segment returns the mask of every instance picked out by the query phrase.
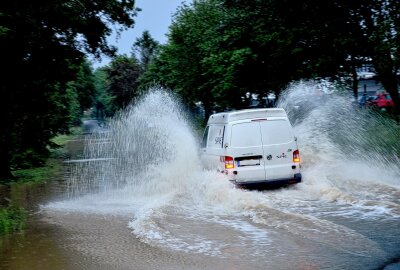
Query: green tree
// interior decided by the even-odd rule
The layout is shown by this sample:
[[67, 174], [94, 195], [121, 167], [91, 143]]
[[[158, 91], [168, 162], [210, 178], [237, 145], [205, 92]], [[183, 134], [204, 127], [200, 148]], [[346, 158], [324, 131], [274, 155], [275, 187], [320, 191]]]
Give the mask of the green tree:
[[210, 64], [204, 60], [218, 52], [218, 46], [219, 38], [217, 30], [220, 21], [223, 21], [223, 13], [217, 4], [220, 1], [196, 1], [191, 5], [183, 5], [177, 12], [175, 16], [168, 35], [169, 41], [165, 46], [161, 46], [158, 56], [155, 60], [149, 67], [142, 79], [143, 84], [151, 84], [155, 82], [173, 90], [182, 96], [184, 102], [190, 106], [194, 106], [195, 102], [201, 101], [206, 109], [206, 114], [209, 114], [216, 101], [213, 90], [216, 85], [220, 85], [220, 81], [228, 77], [211, 76]]
[[[6, 0], [0, 2], [0, 58], [3, 64], [0, 105], [0, 179], [6, 179], [12, 177], [10, 169], [20, 167], [19, 160], [31, 158], [33, 165], [41, 164], [48, 151], [49, 139], [58, 133], [68, 131], [70, 107], [68, 103], [73, 99], [73, 93], [68, 86], [68, 82], [75, 81], [78, 74], [86, 52], [99, 56], [102, 53], [112, 54], [115, 49], [107, 44], [106, 38], [112, 31], [112, 23], [119, 24], [118, 29], [132, 26], [137, 10], [134, 6], [134, 0], [119, 1], [115, 0], [102, 0], [82, 1], [62, 0], [34, 2], [26, 0]], [[85, 104], [83, 96], [79, 97], [79, 93], [75, 92], [78, 99]]]
[[345, 74], [352, 74], [354, 94], [357, 98], [358, 83], [356, 69], [371, 59], [380, 80], [385, 88], [391, 95], [396, 105], [397, 114], [399, 114], [398, 81], [399, 61], [399, 48], [400, 2], [395, 0], [376, 0], [356, 1], [334, 0], [316, 2], [312, 0], [299, 1], [291, 0], [269, 1], [256, 1], [223, 0], [224, 5], [233, 15], [233, 19], [226, 25], [231, 29], [235, 29], [235, 35], [230, 38], [236, 46], [249, 46], [256, 56], [246, 68], [250, 73], [247, 78], [256, 83], [262, 82], [263, 78], [270, 82], [275, 82], [278, 89], [291, 80], [324, 77], [336, 78]]
[[94, 77], [91, 65], [86, 59], [79, 67], [76, 75], [75, 79], [67, 84], [67, 94], [70, 98], [70, 102], [66, 104], [70, 104], [70, 114], [71, 118], [70, 123], [72, 125], [81, 125], [81, 119], [83, 115], [83, 111], [92, 107], [94, 100], [95, 90]]
[[124, 55], [121, 55], [114, 58], [110, 64], [106, 69], [108, 84], [108, 91], [112, 98], [112, 109], [114, 112], [129, 105], [139, 93], [139, 78], [141, 74], [140, 66], [135, 58]]
[[151, 63], [156, 56], [158, 51], [159, 45], [159, 43], [151, 37], [150, 33], [147, 30], [143, 32], [141, 37], [137, 38], [134, 44], [133, 45], [133, 52], [132, 54], [135, 58], [137, 53], [138, 54], [138, 58], [140, 62], [140, 65], [143, 71], [145, 71], [150, 63]]
[[323, 77], [333, 77], [349, 73], [351, 69], [348, 56], [359, 56], [354, 53], [361, 53], [365, 50], [359, 48], [363, 41], [359, 24], [350, 18], [350, 10], [355, 1], [321, 1], [323, 2], [286, 0], [278, 1], [243, 1], [225, 0], [223, 5], [229, 10], [231, 15], [226, 25], [228, 37], [227, 48], [236, 47], [249, 48], [252, 52], [252, 56], [241, 73], [243, 76], [241, 81], [255, 90], [263, 92], [269, 89], [274, 90], [278, 95], [280, 90], [293, 80]]
[[360, 1], [331, 0], [317, 2], [310, 0], [299, 1], [291, 0], [262, 1], [258, 0], [199, 0], [190, 5], [183, 5], [177, 12], [170, 28], [168, 43], [160, 48], [160, 54], [142, 78], [144, 83], [158, 82], [182, 95], [185, 100], [192, 103], [201, 101], [208, 111], [217, 106], [221, 109], [230, 107], [239, 108], [246, 106], [245, 97], [247, 92], [259, 94], [262, 98], [272, 92], [278, 95], [283, 88], [293, 81], [301, 79], [330, 78], [335, 79], [352, 73], [354, 94], [357, 96], [358, 83], [356, 69], [371, 59], [382, 83], [397, 105], [399, 58], [399, 0], [374, 0]]
[[98, 119], [103, 119], [111, 116], [115, 113], [112, 110], [112, 102], [113, 98], [111, 94], [108, 92], [109, 84], [107, 77], [107, 67], [102, 67], [95, 70], [94, 75], [94, 80], [95, 92], [93, 105], [94, 107], [94, 117]]

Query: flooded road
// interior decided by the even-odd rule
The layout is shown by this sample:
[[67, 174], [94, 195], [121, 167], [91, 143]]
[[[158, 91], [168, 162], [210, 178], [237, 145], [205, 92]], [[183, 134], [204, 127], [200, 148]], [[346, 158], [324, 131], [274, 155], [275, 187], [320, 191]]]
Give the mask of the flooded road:
[[[388, 266], [400, 258], [400, 168], [398, 147], [389, 136], [397, 136], [398, 129], [382, 128], [387, 121], [356, 110], [346, 98], [334, 95], [334, 103], [317, 106], [308, 103], [292, 106], [290, 100], [302, 101], [302, 97], [308, 98], [310, 86], [298, 85], [291, 88], [281, 105], [292, 116], [303, 162], [303, 183], [277, 190], [252, 191], [236, 188], [220, 174], [203, 170], [199, 161], [197, 140], [183, 112], [171, 96], [161, 91], [152, 92], [134, 107], [130, 108], [111, 123], [108, 132], [85, 137], [85, 153], [66, 164], [66, 178], [46, 189], [50, 195], [40, 196], [26, 232], [0, 239], [0, 269], [285, 269], [400, 269], [399, 263]], [[376, 142], [371, 138], [381, 136], [382, 140]]]

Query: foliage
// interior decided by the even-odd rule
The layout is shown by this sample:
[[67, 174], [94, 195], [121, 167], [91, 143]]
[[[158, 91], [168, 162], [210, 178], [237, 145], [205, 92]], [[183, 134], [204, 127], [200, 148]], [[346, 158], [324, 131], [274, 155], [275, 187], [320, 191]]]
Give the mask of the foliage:
[[30, 183], [43, 182], [48, 180], [57, 173], [60, 172], [62, 166], [59, 161], [55, 159], [49, 158], [51, 159], [48, 159], [45, 165], [41, 167], [37, 167], [28, 169], [22, 169], [14, 171], [13, 172], [16, 181], [20, 183]]
[[119, 110], [125, 107], [133, 101], [140, 94], [139, 85], [140, 76], [142, 75], [144, 66], [134, 56], [130, 57], [123, 55], [116, 55], [109, 65], [96, 69], [94, 73], [94, 82], [95, 92], [93, 105], [94, 107], [93, 116], [97, 118], [102, 119], [112, 116]]
[[27, 160], [27, 164], [22, 163], [27, 159], [22, 160], [20, 166], [24, 169], [16, 169], [12, 171], [14, 177], [10, 179], [2, 179], [3, 181], [0, 180], [0, 184], [3, 183], [7, 184], [16, 182], [21, 183], [35, 183], [48, 181], [62, 170], [62, 162], [69, 154], [64, 147], [66, 143], [66, 141], [71, 139], [74, 135], [60, 135], [51, 139], [54, 148], [50, 150], [50, 157], [43, 160], [43, 164], [32, 167], [32, 163]]
[[111, 54], [116, 50], [107, 44], [106, 38], [111, 32], [113, 23], [118, 24], [117, 29], [122, 29], [133, 25], [133, 18], [137, 12], [134, 6], [134, 0], [119, 1], [115, 0], [76, 1], [68, 0], [43, 1], [35, 2], [24, 0], [14, 1], [6, 0], [0, 2], [0, 57], [3, 64], [0, 105], [0, 179], [11, 177], [10, 168], [20, 168], [28, 160], [32, 159], [31, 165], [38, 165], [43, 164], [44, 158], [49, 155], [48, 147], [50, 138], [61, 132], [68, 132], [69, 125], [78, 121], [79, 111], [90, 105], [90, 98], [86, 96], [93, 92], [89, 78], [91, 71], [84, 62], [85, 51], [98, 56], [102, 53]]
[[4, 208], [0, 207], [0, 235], [6, 234], [15, 231], [22, 230], [25, 225], [27, 215], [26, 211], [22, 208], [18, 207], [10, 207]]
[[278, 95], [283, 88], [293, 81], [303, 79], [330, 78], [334, 80], [339, 77], [353, 75], [353, 88], [357, 89], [357, 79], [356, 68], [371, 59], [382, 83], [391, 94], [396, 103], [398, 85], [395, 75], [399, 67], [399, 0], [385, 0], [349, 1], [341, 0], [315, 1], [275, 0], [271, 1], [249, 0], [198, 0], [189, 5], [183, 5], [176, 13], [168, 35], [169, 39], [168, 43], [160, 48], [158, 56], [145, 72], [142, 81], [145, 85], [156, 82], [179, 93], [188, 103], [193, 104], [200, 101], [205, 108], [206, 114], [213, 109], [242, 108], [248, 106], [246, 97], [247, 93], [254, 93], [263, 98], [272, 92]]
[[124, 55], [121, 55], [114, 58], [110, 65], [105, 69], [107, 76], [108, 85], [107, 92], [112, 96], [111, 104], [111, 108], [113, 112], [114, 112], [129, 105], [139, 93], [138, 92], [139, 77], [141, 73], [140, 66], [135, 58]]
[[69, 111], [70, 119], [69, 123], [72, 125], [81, 125], [81, 119], [83, 115], [83, 111], [92, 107], [93, 103], [93, 98], [95, 94], [94, 76], [92, 69], [90, 65], [86, 60], [79, 67], [75, 79], [67, 83], [67, 96], [70, 100], [66, 103], [69, 104], [70, 112]]
[[223, 81], [226, 77], [210, 76], [209, 72], [214, 71], [208, 68], [210, 64], [204, 61], [205, 58], [212, 56], [214, 52], [217, 56], [217, 45], [220, 39], [216, 27], [219, 21], [223, 21], [223, 12], [216, 3], [219, 1], [194, 1], [193, 6], [183, 6], [178, 10], [173, 23], [170, 28], [169, 41], [167, 45], [161, 46], [159, 55], [149, 67], [142, 79], [142, 84], [150, 84], [155, 82], [172, 89], [182, 96], [183, 100], [188, 104], [194, 106], [194, 102], [201, 101], [209, 114], [211, 106], [215, 101], [215, 97], [213, 90], [215, 85], [227, 84], [231, 83]]
[[[66, 150], [62, 148], [61, 152], [59, 148], [52, 150], [52, 157], [46, 160], [45, 166], [27, 169], [24, 169], [13, 171], [15, 178], [13, 179], [6, 179], [0, 180], [0, 185], [5, 184], [9, 186], [10, 191], [9, 193], [10, 199], [6, 199], [8, 202], [8, 206], [0, 206], [0, 235], [22, 230], [25, 226], [27, 218], [27, 211], [20, 205], [26, 205], [26, 191], [29, 186], [45, 182], [59, 176], [62, 171], [62, 159], [65, 159], [60, 153], [66, 154]], [[64, 147], [67, 140], [71, 138], [81, 131], [77, 128], [73, 128], [71, 131], [71, 135], [60, 135], [52, 138], [52, 142], [60, 146]]]
[[150, 63], [151, 63], [157, 54], [159, 46], [159, 43], [151, 37], [151, 36], [148, 30], [144, 31], [141, 37], [136, 39], [135, 43], [133, 45], [133, 56], [134, 58], [136, 54], [139, 54], [140, 65], [142, 69], [142, 71], [145, 71]]
[[52, 144], [54, 144], [59, 147], [63, 147], [66, 145], [67, 141], [72, 139], [76, 136], [83, 133], [81, 132], [83, 131], [82, 127], [75, 126], [75, 127], [70, 128], [69, 133], [70, 134], [60, 134], [54, 137], [50, 140]]
[[[95, 78], [94, 114], [98, 118], [103, 118], [112, 116], [119, 110], [125, 107], [132, 102], [140, 95], [142, 91], [147, 89], [149, 85], [145, 85], [141, 80], [142, 75], [148, 68], [158, 53], [159, 43], [151, 37], [149, 31], [144, 31], [141, 37], [136, 39], [132, 48], [132, 56], [122, 55], [118, 55], [114, 57], [109, 65], [97, 69], [94, 74]], [[135, 57], [138, 56], [139, 60]]]
[[113, 99], [112, 95], [108, 92], [109, 82], [107, 76], [107, 67], [103, 67], [95, 70], [94, 75], [94, 80], [95, 92], [93, 105], [94, 109], [92, 116], [98, 119], [103, 119], [109, 117], [113, 115], [112, 103]]

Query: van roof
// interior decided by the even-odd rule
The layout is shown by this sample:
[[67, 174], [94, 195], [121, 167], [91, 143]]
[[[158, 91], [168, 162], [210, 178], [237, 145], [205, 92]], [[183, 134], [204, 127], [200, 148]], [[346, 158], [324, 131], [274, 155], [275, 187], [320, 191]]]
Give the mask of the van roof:
[[250, 109], [240, 110], [228, 112], [224, 112], [211, 115], [208, 121], [208, 124], [224, 124], [229, 122], [248, 119], [252, 119], [272, 117], [282, 117], [287, 118], [287, 114], [283, 108], [264, 108], [262, 109]]

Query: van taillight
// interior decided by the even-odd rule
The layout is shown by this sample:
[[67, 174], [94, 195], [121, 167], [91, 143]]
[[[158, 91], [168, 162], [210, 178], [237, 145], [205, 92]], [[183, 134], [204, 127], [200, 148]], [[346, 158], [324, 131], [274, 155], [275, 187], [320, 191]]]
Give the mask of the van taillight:
[[233, 169], [234, 167], [234, 161], [233, 157], [227, 156], [224, 157], [225, 169]]
[[300, 158], [299, 150], [295, 150], [293, 153], [293, 162], [296, 163], [300, 163], [301, 159]]

